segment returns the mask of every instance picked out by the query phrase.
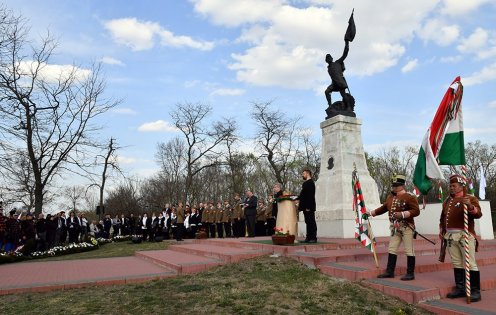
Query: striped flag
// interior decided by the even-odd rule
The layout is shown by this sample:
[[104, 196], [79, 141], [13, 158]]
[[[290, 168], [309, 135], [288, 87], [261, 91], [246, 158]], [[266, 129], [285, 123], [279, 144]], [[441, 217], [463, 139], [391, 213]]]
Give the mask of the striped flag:
[[432, 186], [430, 180], [434, 178], [443, 179], [444, 177], [439, 165], [465, 165], [463, 122], [461, 103], [463, 92], [463, 87], [460, 81], [460, 77], [457, 77], [452, 83], [446, 92], [436, 113], [430, 127], [424, 137], [419, 153], [413, 177], [413, 183], [423, 195], [426, 195]]
[[361, 242], [363, 246], [367, 247], [370, 251], [374, 252], [375, 243], [375, 239], [372, 235], [369, 225], [367, 211], [364, 200], [358, 176], [356, 169], [352, 175], [353, 201], [353, 208], [355, 211], [355, 238]]

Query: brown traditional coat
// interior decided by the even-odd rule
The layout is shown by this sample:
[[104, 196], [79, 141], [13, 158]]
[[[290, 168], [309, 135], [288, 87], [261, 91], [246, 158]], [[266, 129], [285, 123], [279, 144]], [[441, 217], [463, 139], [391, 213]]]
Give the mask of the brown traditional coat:
[[387, 197], [386, 202], [380, 207], [375, 210], [375, 215], [380, 215], [387, 212], [390, 219], [393, 212], [400, 212], [407, 211], [410, 213], [410, 217], [404, 219], [404, 221], [413, 225], [414, 225], [414, 220], [413, 218], [419, 215], [420, 211], [417, 199], [415, 196], [409, 193], [404, 193], [398, 196], [394, 196], [391, 194]]
[[[443, 207], [442, 212], [440, 218], [440, 228], [443, 234], [445, 233], [447, 229], [453, 229], [464, 230], [464, 224], [463, 220], [464, 214], [463, 196], [461, 197], [453, 197], [449, 196], [443, 203]], [[471, 203], [477, 210], [476, 214], [468, 213], [468, 218], [469, 232], [475, 236], [474, 219], [479, 219], [482, 215], [482, 214], [479, 202], [477, 198], [471, 195], [467, 195], [469, 198]]]

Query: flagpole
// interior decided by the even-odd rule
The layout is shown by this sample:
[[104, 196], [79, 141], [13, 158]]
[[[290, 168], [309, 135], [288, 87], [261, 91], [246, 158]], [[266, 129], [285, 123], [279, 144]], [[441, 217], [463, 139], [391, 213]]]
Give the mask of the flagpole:
[[376, 266], [376, 268], [379, 268], [378, 257], [377, 259], [376, 248], [375, 239], [372, 230], [371, 225], [369, 220], [367, 220], [368, 222], [368, 228], [370, 232], [372, 243], [373, 254]]
[[[471, 304], [470, 298], [471, 294], [470, 271], [470, 258], [469, 237], [469, 233], [468, 212], [468, 208], [466, 204], [464, 204], [464, 214], [463, 218], [464, 222], [464, 258], [465, 280], [465, 286], [466, 300], [467, 304]], [[467, 182], [467, 170], [466, 165], [461, 165], [461, 171], [463, 179]], [[464, 189], [464, 197], [466, 192], [466, 186]]]

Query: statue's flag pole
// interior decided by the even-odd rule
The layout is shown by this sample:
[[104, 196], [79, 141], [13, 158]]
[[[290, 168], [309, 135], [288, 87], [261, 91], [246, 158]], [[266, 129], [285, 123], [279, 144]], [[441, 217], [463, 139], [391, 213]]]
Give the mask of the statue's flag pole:
[[[431, 124], [423, 140], [419, 153], [413, 177], [413, 183], [423, 195], [426, 195], [432, 186], [430, 179], [445, 179], [439, 165], [449, 165], [453, 166], [458, 165], [464, 166], [466, 163], [465, 159], [464, 140], [463, 119], [461, 105], [463, 93], [463, 86], [460, 80], [460, 77], [456, 77], [446, 92], [443, 98]], [[467, 303], [470, 303], [471, 288], [470, 285], [470, 268], [468, 238], [469, 234], [468, 225], [468, 210], [466, 206], [464, 208], [464, 229], [465, 245], [464, 247], [465, 287]]]
[[376, 251], [376, 243], [368, 217], [367, 212], [358, 176], [355, 163], [354, 165], [354, 170], [352, 173], [353, 204], [353, 208], [355, 213], [355, 237], [358, 240], [373, 253], [375, 262], [377, 269], [379, 266]]

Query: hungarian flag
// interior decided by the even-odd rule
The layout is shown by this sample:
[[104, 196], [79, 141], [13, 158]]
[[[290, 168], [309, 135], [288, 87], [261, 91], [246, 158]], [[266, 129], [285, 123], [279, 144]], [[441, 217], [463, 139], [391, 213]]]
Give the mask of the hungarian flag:
[[444, 177], [439, 165], [465, 165], [465, 160], [464, 147], [463, 120], [461, 107], [461, 103], [463, 92], [463, 87], [460, 81], [460, 77], [457, 77], [452, 83], [446, 92], [436, 113], [430, 127], [424, 137], [419, 153], [413, 177], [413, 183], [423, 195], [426, 195], [432, 186], [429, 180], [434, 178], [441, 179]]
[[355, 211], [355, 238], [361, 242], [363, 246], [367, 247], [370, 251], [374, 251], [375, 244], [375, 240], [372, 236], [371, 230], [369, 228], [368, 215], [366, 214], [367, 210], [365, 204], [359, 180], [356, 170], [354, 170], [352, 175], [353, 201], [353, 208]]

